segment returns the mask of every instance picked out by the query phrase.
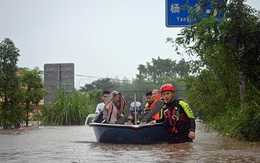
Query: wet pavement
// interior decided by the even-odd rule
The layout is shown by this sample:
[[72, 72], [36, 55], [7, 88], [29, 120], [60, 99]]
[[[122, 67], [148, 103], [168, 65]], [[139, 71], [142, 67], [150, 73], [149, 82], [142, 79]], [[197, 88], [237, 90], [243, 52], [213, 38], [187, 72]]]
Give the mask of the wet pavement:
[[199, 162], [230, 162], [234, 163], [241, 162], [260, 162], [260, 142], [252, 142], [238, 141], [223, 137], [214, 132], [209, 132], [204, 129], [203, 125], [197, 123], [196, 138], [193, 143], [171, 144], [164, 143], [160, 144], [146, 145], [112, 144], [100, 143], [96, 141], [92, 128], [87, 126], [64, 126], [58, 127], [46, 126], [42, 126], [38, 129], [19, 130], [7, 131], [0, 131], [0, 163], [27, 163], [56, 162], [66, 162], [70, 163], [91, 162], [93, 163], [98, 162], [126, 162], [130, 163], [135, 162], [154, 163], [163, 162]]

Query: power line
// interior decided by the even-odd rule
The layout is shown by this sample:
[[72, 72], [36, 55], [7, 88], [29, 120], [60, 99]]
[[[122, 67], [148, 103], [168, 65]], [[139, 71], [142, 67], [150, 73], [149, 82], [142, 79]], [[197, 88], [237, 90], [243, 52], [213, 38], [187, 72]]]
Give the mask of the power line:
[[93, 76], [85, 75], [75, 74], [75, 76], [84, 77], [91, 78], [104, 79], [108, 79], [116, 81], [128, 82], [132, 82], [130, 80], [126, 79], [115, 79], [107, 77], [101, 77]]
[[[127, 79], [117, 79], [106, 77], [100, 77], [87, 75], [75, 74], [75, 76], [82, 77], [90, 78], [103, 79], [109, 79], [115, 81], [128, 82], [132, 83], [130, 82], [134, 82]], [[161, 84], [153, 82], [144, 82], [140, 81], [136, 82], [135, 80], [136, 83], [141, 84], [149, 84], [162, 85], [162, 82]]]
[[[75, 74], [75, 76], [84, 77], [90, 78], [103, 79], [108, 79], [116, 81], [129, 82], [133, 82], [131, 80], [125, 79], [117, 79], [106, 77], [101, 77], [93, 76], [85, 75]], [[144, 84], [159, 84], [157, 83], [145, 82], [141, 82], [139, 81], [135, 83]]]

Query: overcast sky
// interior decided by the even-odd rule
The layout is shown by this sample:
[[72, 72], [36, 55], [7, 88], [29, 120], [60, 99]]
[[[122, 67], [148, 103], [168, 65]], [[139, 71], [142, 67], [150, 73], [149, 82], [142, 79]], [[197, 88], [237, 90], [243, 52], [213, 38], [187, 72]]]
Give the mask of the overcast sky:
[[[159, 56], [164, 59], [169, 58], [173, 60], [188, 59], [188, 56], [180, 56], [175, 53], [172, 45], [166, 42], [166, 38], [171, 37], [175, 38], [182, 28], [167, 28], [165, 25], [165, 0], [0, 0], [0, 37], [1, 41], [5, 38], [10, 38], [15, 44], [20, 51], [20, 55], [18, 63], [19, 67], [35, 68], [37, 65], [42, 71], [45, 63], [75, 63], [75, 74], [97, 77], [108, 77], [113, 78], [117, 77], [120, 79], [127, 78], [131, 80], [138, 73], [137, 68], [139, 64], [144, 64]], [[75, 87], [83, 86], [85, 83], [89, 83], [99, 78], [75, 76]], [[246, 3], [259, 10], [260, 4], [260, 0], [248, 0]]]

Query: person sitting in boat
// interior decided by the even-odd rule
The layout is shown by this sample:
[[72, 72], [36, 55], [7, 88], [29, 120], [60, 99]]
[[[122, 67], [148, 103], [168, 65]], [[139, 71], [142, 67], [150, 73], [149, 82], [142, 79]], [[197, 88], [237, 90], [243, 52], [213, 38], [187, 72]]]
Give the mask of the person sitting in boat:
[[[138, 125], [140, 123], [140, 119], [141, 119], [150, 112], [151, 108], [150, 107], [151, 105], [157, 97], [158, 94], [159, 96], [158, 90], [155, 90], [154, 93], [154, 97], [152, 97], [152, 91], [147, 92], [145, 96], [146, 96], [146, 102], [145, 106], [143, 110], [139, 109], [141, 108], [141, 103], [139, 102], [138, 101], [136, 102], [138, 106], [137, 121]], [[135, 123], [135, 121], [134, 116], [135, 118], [134, 111], [134, 102], [132, 102], [130, 106], [130, 113], [131, 113], [128, 117], [128, 121], [131, 121], [134, 125]], [[140, 103], [140, 105], [138, 104]]]
[[100, 112], [102, 112], [104, 108], [105, 104], [106, 101], [108, 96], [109, 96], [110, 92], [105, 90], [105, 91], [102, 92], [102, 96], [101, 99], [102, 97], [102, 102], [97, 105], [96, 109], [95, 114], [100, 114]]
[[126, 101], [123, 97], [121, 93], [117, 91], [113, 91], [108, 97], [105, 104], [104, 109], [103, 120], [104, 118], [103, 123], [111, 123], [111, 124], [116, 123], [116, 122], [119, 116], [120, 117], [124, 116], [123, 114], [125, 103], [126, 105]]
[[96, 108], [95, 115], [92, 121], [97, 123], [101, 123], [103, 120], [103, 113], [105, 105], [106, 100], [110, 93], [109, 91], [103, 91], [102, 96], [102, 101], [104, 102], [99, 103]]
[[146, 96], [146, 101], [145, 108], [143, 110], [144, 113], [150, 110], [150, 108], [151, 104], [155, 101], [154, 100], [152, 96], [152, 91], [150, 91], [146, 93], [145, 98]]
[[[178, 100], [174, 98], [174, 89], [173, 85], [169, 84], [165, 84], [161, 87], [160, 91], [164, 100], [164, 105], [161, 104], [162, 99], [160, 101], [151, 112], [155, 112], [148, 116], [151, 116], [156, 113], [156, 111], [160, 112], [161, 109], [164, 112], [162, 120], [164, 124], [165, 128], [165, 132], [168, 139], [168, 143], [173, 143], [192, 142], [195, 138], [195, 127], [196, 127], [194, 114], [187, 103], [181, 100]], [[143, 120], [146, 120], [150, 117], [147, 117], [147, 118]]]
[[[152, 110], [153, 110], [154, 107], [159, 100], [162, 100], [161, 94], [159, 90], [158, 89], [154, 89], [152, 92], [152, 101], [153, 101], [149, 107], [151, 111]], [[160, 121], [160, 120], [162, 116], [160, 112], [157, 112], [155, 115], [154, 113], [150, 120], [151, 121], [155, 120], [156, 121]]]
[[141, 106], [141, 102], [137, 101], [136, 102], [132, 102], [130, 105], [130, 113], [128, 117], [128, 123], [129, 121], [133, 124], [135, 124], [135, 116], [136, 118], [136, 122], [138, 125], [140, 121], [139, 121], [141, 114], [142, 111]]
[[153, 102], [154, 101], [152, 97], [152, 91], [146, 92], [146, 96], [145, 94], [146, 101], [145, 108], [149, 108], [150, 106]]
[[145, 96], [146, 98], [146, 102], [145, 106], [142, 110], [140, 115], [140, 119], [141, 119], [150, 112], [151, 108], [150, 110], [150, 107], [154, 100], [153, 101], [152, 95], [152, 91], [148, 91], [150, 92], [147, 92]]

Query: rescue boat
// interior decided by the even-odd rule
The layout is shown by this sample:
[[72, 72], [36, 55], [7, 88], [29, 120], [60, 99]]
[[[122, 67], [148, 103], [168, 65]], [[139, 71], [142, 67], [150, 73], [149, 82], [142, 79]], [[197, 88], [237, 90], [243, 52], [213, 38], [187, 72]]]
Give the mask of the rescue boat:
[[86, 121], [86, 125], [92, 127], [97, 141], [99, 142], [106, 143], [111, 143], [132, 144], [147, 144], [165, 142], [166, 139], [164, 131], [164, 126], [162, 123], [150, 124], [116, 124], [98, 123], [92, 122], [90, 119], [96, 114], [93, 114], [89, 115]]

